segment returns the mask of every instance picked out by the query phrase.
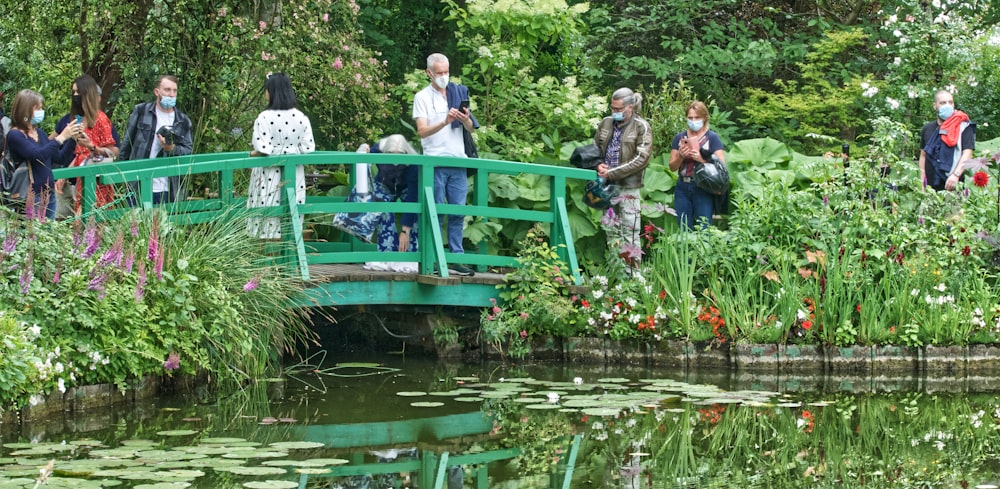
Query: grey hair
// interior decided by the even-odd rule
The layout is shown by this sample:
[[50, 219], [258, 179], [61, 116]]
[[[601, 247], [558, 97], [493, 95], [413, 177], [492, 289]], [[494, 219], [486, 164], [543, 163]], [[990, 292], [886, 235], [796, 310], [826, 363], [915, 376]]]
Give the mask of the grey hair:
[[392, 134], [381, 139], [378, 144], [379, 146], [379, 150], [383, 153], [406, 154], [417, 154], [417, 152], [402, 134]]
[[440, 62], [449, 63], [448, 58], [444, 55], [440, 53], [433, 53], [427, 57], [427, 69], [433, 70], [434, 64]]
[[626, 105], [633, 105], [633, 113], [637, 113], [640, 112], [643, 98], [641, 94], [633, 92], [630, 88], [622, 87], [613, 92], [612, 96], [612, 100], [621, 100]]

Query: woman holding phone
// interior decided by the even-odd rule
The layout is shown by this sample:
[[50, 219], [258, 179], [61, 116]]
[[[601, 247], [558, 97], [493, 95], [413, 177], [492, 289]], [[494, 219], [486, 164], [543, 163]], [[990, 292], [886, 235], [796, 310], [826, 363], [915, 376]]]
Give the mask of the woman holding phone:
[[724, 146], [718, 134], [709, 129], [709, 115], [706, 105], [700, 101], [695, 101], [689, 104], [686, 114], [688, 129], [677, 134], [672, 141], [669, 164], [670, 170], [678, 173], [678, 179], [675, 187], [674, 204], [679, 225], [686, 230], [694, 229], [695, 225], [704, 228], [712, 224], [715, 196], [697, 187], [693, 179], [695, 167], [707, 161], [704, 155], [715, 155], [724, 163]]
[[66, 144], [80, 129], [80, 125], [75, 123], [69, 124], [51, 140], [38, 125], [44, 120], [45, 114], [42, 95], [32, 90], [23, 90], [18, 93], [13, 102], [11, 112], [12, 126], [6, 137], [6, 144], [13, 161], [18, 164], [25, 163], [29, 164], [29, 177], [32, 200], [26, 200], [26, 206], [32, 206], [28, 215], [35, 216], [43, 215], [48, 219], [56, 219], [56, 202], [52, 193], [54, 185], [52, 170], [52, 162], [73, 150], [71, 146]]
[[[118, 145], [114, 138], [110, 118], [100, 109], [101, 101], [100, 90], [94, 78], [89, 75], [82, 75], [73, 82], [73, 99], [70, 116], [74, 118], [76, 123], [81, 125], [83, 130], [77, 139], [74, 158], [70, 166], [73, 167], [113, 161], [118, 155]], [[101, 207], [109, 204], [115, 199], [112, 185], [97, 185], [96, 206]], [[82, 179], [78, 179], [76, 185], [75, 212], [80, 212], [82, 200]], [[56, 185], [56, 191], [62, 194], [64, 182], [59, 180]]]

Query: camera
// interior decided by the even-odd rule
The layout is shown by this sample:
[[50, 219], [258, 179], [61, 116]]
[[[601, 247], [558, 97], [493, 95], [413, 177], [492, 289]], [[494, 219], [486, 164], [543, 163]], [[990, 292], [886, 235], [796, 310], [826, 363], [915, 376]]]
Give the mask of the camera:
[[160, 128], [157, 132], [157, 134], [163, 137], [167, 145], [174, 145], [179, 137], [175, 132], [173, 126], [169, 125], [165, 125]]

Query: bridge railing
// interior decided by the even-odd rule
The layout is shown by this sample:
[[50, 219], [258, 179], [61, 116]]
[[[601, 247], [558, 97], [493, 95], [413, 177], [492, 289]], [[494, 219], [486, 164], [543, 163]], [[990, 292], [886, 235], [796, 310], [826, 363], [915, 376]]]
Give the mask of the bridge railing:
[[[283, 223], [282, 241], [289, 245], [290, 259], [303, 279], [309, 280], [308, 265], [369, 262], [417, 262], [420, 274], [432, 274], [437, 267], [442, 277], [448, 277], [448, 263], [463, 263], [477, 268], [518, 266], [514, 257], [490, 255], [485, 243], [475, 243], [474, 249], [460, 255], [446, 250], [447, 237], [443, 236], [438, 217], [444, 215], [479, 217], [485, 219], [521, 220], [549, 224], [550, 243], [569, 266], [579, 284], [578, 264], [567, 211], [566, 187], [568, 179], [594, 179], [595, 171], [572, 168], [492, 160], [409, 155], [321, 151], [303, 155], [251, 157], [246, 152], [205, 154], [119, 162], [55, 170], [56, 179], [76, 177], [82, 179], [83, 216], [94, 214], [97, 184], [114, 184], [120, 198], [99, 213], [101, 218], [115, 219], [128, 211], [128, 203], [122, 195], [126, 182], [139, 182], [139, 194], [133, 198], [143, 208], [153, 207], [152, 180], [161, 177], [192, 178], [196, 175], [207, 175], [213, 186], [204, 198], [160, 205], [177, 224], [195, 224], [233, 218], [233, 210], [246, 208], [246, 196], [236, 192], [234, 184], [240, 175], [255, 167], [276, 167], [282, 169], [281, 200], [278, 206], [248, 209], [239, 215], [280, 217]], [[359, 163], [417, 165], [419, 169], [417, 202], [360, 203], [346, 202], [344, 198], [308, 195], [304, 205], [295, 202], [295, 166], [345, 167], [351, 170]], [[419, 246], [417, 252], [379, 252], [372, 246], [352, 238], [338, 243], [315, 241], [305, 242], [301, 216], [309, 215], [311, 221], [329, 218], [340, 212], [418, 213]], [[489, 206], [489, 175], [516, 175], [525, 173], [543, 176], [548, 182], [549, 210], [531, 210]], [[475, 168], [467, 206], [434, 203], [433, 176], [435, 167]]]

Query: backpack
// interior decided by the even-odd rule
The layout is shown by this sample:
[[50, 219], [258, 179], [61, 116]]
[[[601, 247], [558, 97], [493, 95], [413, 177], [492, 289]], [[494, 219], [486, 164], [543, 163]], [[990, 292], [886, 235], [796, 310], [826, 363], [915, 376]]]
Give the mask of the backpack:
[[0, 141], [0, 205], [17, 208], [24, 205], [30, 185], [29, 165], [15, 163], [7, 146], [7, 135], [10, 129], [10, 118], [5, 116], [0, 121], [3, 128], [3, 137]]

